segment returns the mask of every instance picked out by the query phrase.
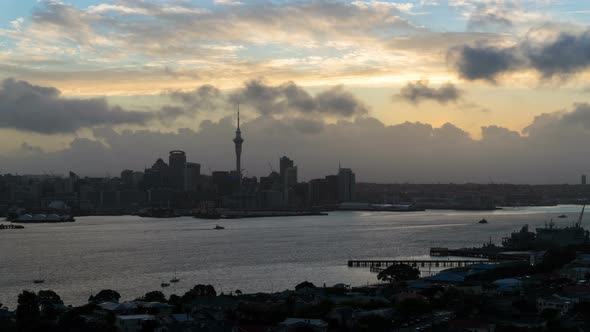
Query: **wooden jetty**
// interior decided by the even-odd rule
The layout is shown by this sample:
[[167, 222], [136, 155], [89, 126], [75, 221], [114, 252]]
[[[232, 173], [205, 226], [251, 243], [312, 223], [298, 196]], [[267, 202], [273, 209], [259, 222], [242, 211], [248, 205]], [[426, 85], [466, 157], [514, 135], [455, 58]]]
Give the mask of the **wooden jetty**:
[[420, 268], [441, 268], [462, 267], [474, 264], [497, 264], [506, 262], [507, 261], [489, 260], [348, 260], [348, 267], [368, 267], [375, 271], [379, 271], [379, 268], [385, 268], [392, 265], [402, 264]]
[[6, 224], [0, 224], [0, 230], [5, 229], [24, 229], [24, 226], [20, 225]]

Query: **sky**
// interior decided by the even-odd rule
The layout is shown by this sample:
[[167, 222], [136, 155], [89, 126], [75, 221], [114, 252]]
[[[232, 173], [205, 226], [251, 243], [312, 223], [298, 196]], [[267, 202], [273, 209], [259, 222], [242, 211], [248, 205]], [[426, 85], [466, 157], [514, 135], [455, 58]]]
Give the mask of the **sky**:
[[233, 142], [238, 102], [242, 116], [244, 174], [264, 177], [269, 171], [269, 161], [276, 169], [279, 157], [288, 154], [299, 166], [299, 178], [305, 180], [336, 172], [339, 163], [355, 170], [358, 181], [382, 182], [577, 183], [581, 174], [590, 173], [590, 50], [590, 1], [566, 0], [263, 1], [227, 0], [3, 0], [0, 4], [0, 136], [0, 173], [66, 173], [71, 170], [82, 175], [117, 175], [124, 168], [141, 170], [174, 149], [186, 150], [189, 160], [201, 163], [203, 171], [230, 169], [234, 163]]

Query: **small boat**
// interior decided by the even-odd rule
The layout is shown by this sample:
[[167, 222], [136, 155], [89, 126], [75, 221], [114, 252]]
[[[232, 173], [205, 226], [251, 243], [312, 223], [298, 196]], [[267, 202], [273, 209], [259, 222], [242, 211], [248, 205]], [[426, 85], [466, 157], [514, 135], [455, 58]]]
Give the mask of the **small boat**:
[[163, 288], [168, 287], [171, 285], [169, 283], [163, 282], [162, 281], [161, 286]]
[[221, 230], [226, 229], [224, 227], [217, 225], [216, 225], [214, 229], [217, 230]]
[[36, 284], [41, 284], [45, 282], [45, 279], [41, 278], [41, 271], [39, 267], [38, 270], [38, 278], [33, 280], [33, 283]]
[[177, 279], [176, 271], [176, 267], [175, 270], [174, 276], [170, 281], [170, 283], [177, 283], [181, 280], [178, 278]]
[[482, 219], [477, 223], [482, 224], [486, 224], [489, 222], [484, 218]]
[[567, 218], [567, 216], [563, 214], [562, 214], [557, 217], [559, 218]]

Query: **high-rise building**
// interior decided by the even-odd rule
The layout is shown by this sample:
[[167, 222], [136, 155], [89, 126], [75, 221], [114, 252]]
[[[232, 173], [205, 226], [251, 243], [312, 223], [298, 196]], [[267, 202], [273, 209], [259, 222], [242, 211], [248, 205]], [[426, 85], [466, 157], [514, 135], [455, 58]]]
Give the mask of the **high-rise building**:
[[294, 166], [294, 161], [287, 157], [288, 156], [284, 156], [280, 158], [280, 171], [281, 181], [283, 182], [285, 181], [285, 177], [286, 169], [290, 168]]
[[290, 193], [293, 188], [297, 183], [297, 167], [295, 166], [291, 166], [293, 167], [289, 167], [284, 170], [283, 186], [284, 200], [286, 205], [290, 205]]
[[169, 186], [169, 177], [168, 179], [169, 171], [169, 166], [161, 158], [157, 158], [159, 159], [153, 164], [151, 168], [145, 169], [144, 178], [144, 185], [146, 189], [165, 187]]
[[185, 178], [186, 160], [186, 155], [184, 151], [178, 150], [170, 151], [169, 158], [169, 172], [170, 182], [173, 189], [180, 190], [184, 190]]
[[338, 177], [338, 200], [341, 202], [350, 202], [355, 200], [356, 181], [354, 172], [349, 168], [339, 168]]
[[131, 188], [133, 185], [133, 174], [134, 174], [133, 170], [126, 169], [121, 172], [121, 179], [122, 185], [126, 188]]
[[238, 188], [240, 187], [241, 183], [242, 174], [241, 171], [241, 159], [242, 145], [244, 141], [245, 140], [241, 137], [240, 122], [239, 106], [238, 104], [237, 117], [237, 126], [235, 138], [233, 140], [235, 146], [236, 162], [236, 171], [238, 178]]
[[586, 185], [587, 183], [587, 178], [585, 174], [584, 173], [581, 177], [581, 183], [582, 185]]
[[185, 191], [193, 192], [198, 191], [200, 176], [201, 165], [197, 163], [187, 162], [185, 170], [184, 187]]

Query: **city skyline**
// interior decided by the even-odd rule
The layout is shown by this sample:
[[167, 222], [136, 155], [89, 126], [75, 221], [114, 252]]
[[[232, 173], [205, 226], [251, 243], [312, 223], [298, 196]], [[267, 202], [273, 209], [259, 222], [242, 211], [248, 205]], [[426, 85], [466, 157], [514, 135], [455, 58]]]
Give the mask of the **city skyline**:
[[590, 166], [590, 149], [583, 143], [590, 140], [590, 110], [586, 80], [590, 61], [587, 53], [589, 5], [571, 0], [479, 1], [181, 1], [131, 0], [5, 1], [0, 20], [0, 120], [2, 173], [66, 173], [70, 170], [86, 175], [102, 175], [126, 168], [140, 169], [152, 161], [152, 156], [180, 148], [211, 169], [228, 169], [236, 160], [227, 139], [235, 130], [235, 105], [241, 103], [242, 126], [249, 134], [241, 162], [246, 173], [265, 175], [268, 162], [286, 154], [296, 159], [303, 166], [298, 176], [305, 181], [333, 171], [339, 160], [357, 171], [361, 182], [577, 183]]

